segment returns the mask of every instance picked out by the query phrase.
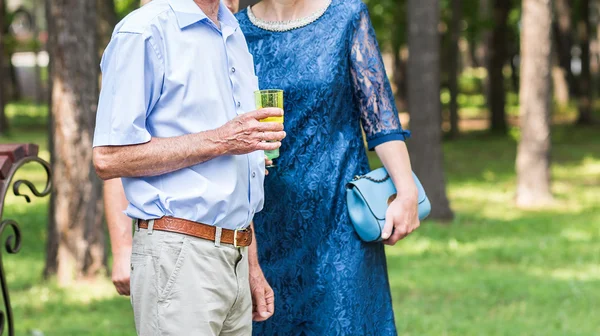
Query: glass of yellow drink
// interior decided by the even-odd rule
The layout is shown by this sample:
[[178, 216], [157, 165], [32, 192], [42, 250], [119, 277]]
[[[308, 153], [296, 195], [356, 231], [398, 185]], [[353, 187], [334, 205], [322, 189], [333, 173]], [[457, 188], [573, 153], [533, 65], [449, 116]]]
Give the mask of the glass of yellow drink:
[[[283, 90], [268, 89], [270, 90], [263, 90], [255, 91], [255, 101], [257, 109], [264, 108], [272, 107], [279, 108], [283, 110], [284, 106], [283, 94]], [[275, 149], [277, 150], [265, 151], [265, 154], [269, 160], [272, 160], [279, 157], [279, 149]], [[274, 122], [283, 124], [284, 120], [283, 116], [279, 117], [270, 117], [259, 121], [263, 122]]]

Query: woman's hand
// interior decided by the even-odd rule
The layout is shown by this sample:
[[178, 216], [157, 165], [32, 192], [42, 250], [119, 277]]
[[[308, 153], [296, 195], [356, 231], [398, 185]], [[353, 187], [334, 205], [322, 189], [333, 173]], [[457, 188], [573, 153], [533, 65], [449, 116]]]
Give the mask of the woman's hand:
[[404, 238], [415, 230], [420, 226], [420, 221], [418, 217], [418, 207], [417, 194], [412, 192], [407, 195], [402, 195], [400, 192], [398, 197], [390, 204], [386, 213], [386, 222], [382, 234], [383, 242], [388, 245], [395, 245], [400, 240]]
[[390, 141], [377, 146], [375, 149], [377, 153], [392, 179], [397, 190], [397, 197], [389, 206], [386, 215], [386, 222], [382, 234], [382, 238], [385, 244], [391, 245], [395, 245], [397, 241], [405, 237], [419, 227], [420, 223], [418, 216], [418, 190], [413, 177], [410, 161], [406, 144], [402, 141]]

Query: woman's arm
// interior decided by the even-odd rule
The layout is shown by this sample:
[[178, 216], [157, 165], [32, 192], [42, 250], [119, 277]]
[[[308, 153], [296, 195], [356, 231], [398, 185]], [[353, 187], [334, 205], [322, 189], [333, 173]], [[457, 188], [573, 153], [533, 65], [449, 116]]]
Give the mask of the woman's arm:
[[399, 240], [405, 237], [419, 227], [420, 223], [418, 216], [418, 191], [412, 175], [412, 171], [408, 152], [406, 144], [402, 141], [389, 141], [374, 148], [392, 179], [397, 191], [397, 198], [389, 205], [386, 215], [386, 222], [383, 230], [382, 237], [386, 244], [393, 245]]
[[366, 135], [369, 149], [375, 149], [391, 177], [397, 189], [397, 197], [388, 208], [386, 216], [386, 222], [382, 235], [385, 243], [392, 245], [407, 235], [419, 226], [417, 206], [417, 189], [413, 179], [409, 156], [404, 141], [410, 136], [410, 132], [403, 130], [399, 118], [393, 95], [366, 6], [363, 3], [355, 25], [355, 29], [351, 42], [351, 72], [355, 94], [359, 105], [361, 122]]

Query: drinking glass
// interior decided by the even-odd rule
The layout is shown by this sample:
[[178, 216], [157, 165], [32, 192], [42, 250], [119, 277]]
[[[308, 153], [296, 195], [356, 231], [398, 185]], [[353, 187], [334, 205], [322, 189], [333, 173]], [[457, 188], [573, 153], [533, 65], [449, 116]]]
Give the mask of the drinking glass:
[[[271, 107], [283, 109], [284, 105], [283, 94], [283, 90], [271, 89], [263, 90], [255, 91], [255, 98], [256, 108], [258, 109]], [[269, 160], [273, 160], [279, 157], [279, 149], [274, 150], [266, 151], [265, 150], [265, 154]], [[271, 117], [260, 120], [260, 122], [274, 122], [283, 124], [284, 120], [283, 115], [279, 117]], [[266, 167], [269, 168], [275, 166], [273, 165]]]

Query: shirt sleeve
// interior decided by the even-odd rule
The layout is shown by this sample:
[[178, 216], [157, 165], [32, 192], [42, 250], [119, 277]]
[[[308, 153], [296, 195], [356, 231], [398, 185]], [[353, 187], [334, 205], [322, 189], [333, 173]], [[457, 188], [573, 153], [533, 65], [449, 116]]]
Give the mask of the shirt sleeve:
[[410, 132], [402, 129], [390, 84], [387, 76], [382, 58], [366, 6], [362, 7], [358, 21], [355, 25], [351, 45], [351, 72], [354, 90], [359, 106], [362, 125], [366, 135], [369, 149], [373, 150], [376, 146], [389, 141], [400, 140], [404, 141], [410, 137]]
[[98, 106], [93, 146], [120, 146], [144, 143], [150, 141], [151, 135], [147, 128], [146, 121], [148, 116], [159, 99], [163, 82], [164, 70], [162, 59], [150, 36], [140, 33], [119, 32], [113, 37], [106, 49], [101, 62], [102, 78], [102, 87]]

